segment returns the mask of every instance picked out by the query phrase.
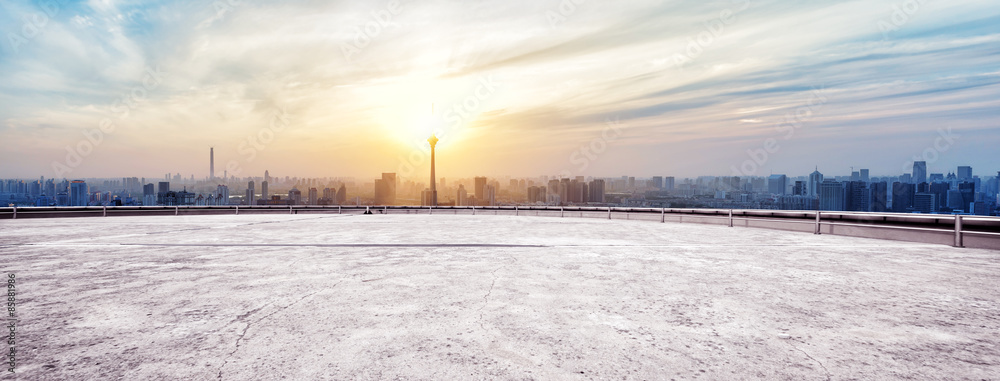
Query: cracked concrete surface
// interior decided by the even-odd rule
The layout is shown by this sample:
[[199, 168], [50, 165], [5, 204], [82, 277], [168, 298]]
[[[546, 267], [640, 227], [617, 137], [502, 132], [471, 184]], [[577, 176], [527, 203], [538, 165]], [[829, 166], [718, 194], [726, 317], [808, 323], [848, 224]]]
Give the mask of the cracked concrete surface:
[[1000, 252], [921, 244], [705, 225], [572, 218], [427, 215], [242, 215], [37, 219], [0, 222], [0, 271], [18, 274], [18, 379], [169, 379], [212, 380], [273, 379], [773, 379], [796, 380], [891, 379], [1000, 380]]

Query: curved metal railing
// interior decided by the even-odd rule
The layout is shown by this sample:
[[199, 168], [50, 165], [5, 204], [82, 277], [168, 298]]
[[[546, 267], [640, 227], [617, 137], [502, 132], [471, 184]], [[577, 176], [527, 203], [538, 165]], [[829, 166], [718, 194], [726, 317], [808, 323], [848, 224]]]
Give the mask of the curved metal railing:
[[[914, 233], [955, 235], [953, 246], [965, 247], [965, 237], [979, 237], [994, 242], [985, 246], [1000, 248], [1000, 217], [953, 215], [816, 211], [758, 210], [650, 208], [575, 206], [434, 206], [319, 206], [307, 205], [285, 206], [250, 206], [229, 205], [225, 206], [104, 206], [70, 207], [0, 207], [0, 219], [174, 215], [251, 214], [273, 213], [290, 214], [313, 213], [358, 214], [369, 212], [373, 214], [476, 214], [629, 219], [657, 221], [709, 223], [737, 226], [774, 228], [786, 230], [811, 231], [816, 234], [859, 235], [837, 230], [862, 229], [891, 230]], [[860, 234], [867, 237], [873, 234]]]

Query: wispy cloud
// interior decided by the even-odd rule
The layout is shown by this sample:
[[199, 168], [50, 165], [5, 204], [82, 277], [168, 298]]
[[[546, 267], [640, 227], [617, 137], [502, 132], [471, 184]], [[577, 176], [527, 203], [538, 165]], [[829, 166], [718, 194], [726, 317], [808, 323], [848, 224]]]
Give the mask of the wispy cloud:
[[[591, 168], [592, 174], [724, 174], [749, 149], [776, 133], [773, 127], [820, 87], [830, 100], [763, 170], [805, 174], [813, 165], [838, 166], [845, 154], [877, 171], [894, 172], [914, 148], [900, 143], [944, 125], [973, 132], [995, 127], [1000, 115], [1000, 77], [997, 73], [1000, 11], [991, 1], [926, 2], [896, 32], [886, 35], [877, 24], [892, 17], [894, 1], [795, 2], [777, 1], [586, 1], [565, 13], [557, 0], [493, 2], [464, 0], [401, 1], [387, 21], [387, 2], [236, 2], [222, 9], [210, 2], [64, 1], [51, 16], [35, 2], [20, 0], [0, 3], [0, 30], [6, 38], [0, 54], [0, 134], [6, 146], [0, 153], [0, 176], [51, 176], [50, 163], [111, 112], [111, 105], [140, 83], [147, 68], [160, 67], [170, 78], [139, 101], [140, 105], [77, 171], [81, 175], [130, 175], [204, 172], [204, 150], [215, 145], [217, 157], [239, 158], [239, 141], [256, 132], [276, 107], [295, 116], [286, 132], [269, 144], [246, 169], [304, 175], [364, 175], [396, 169], [397, 157], [413, 149], [430, 124], [444, 124], [443, 110], [466, 101], [484, 75], [504, 84], [463, 121], [440, 147], [443, 169], [457, 175], [554, 173], [566, 165], [568, 154], [594, 138], [608, 117], [621, 117], [629, 129]], [[683, 53], [726, 9], [739, 11], [689, 63], [674, 65], [675, 54]], [[991, 166], [990, 153], [975, 150], [988, 145], [979, 141], [938, 163]], [[345, 51], [370, 24], [379, 26], [362, 49], [347, 58]], [[31, 38], [24, 37], [25, 22], [40, 14], [48, 19]], [[427, 120], [431, 102], [439, 105], [436, 119]], [[997, 145], [1000, 135], [981, 137]], [[557, 25], [550, 18], [553, 11], [561, 16]], [[15, 47], [9, 36], [24, 40]]]

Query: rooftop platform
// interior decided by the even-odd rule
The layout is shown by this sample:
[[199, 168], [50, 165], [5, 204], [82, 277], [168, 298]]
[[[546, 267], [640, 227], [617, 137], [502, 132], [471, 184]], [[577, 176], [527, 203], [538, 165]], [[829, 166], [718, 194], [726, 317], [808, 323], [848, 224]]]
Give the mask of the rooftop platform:
[[759, 379], [818, 380], [867, 379], [1000, 379], [1000, 255], [997, 251], [851, 237], [699, 224], [655, 223], [615, 219], [450, 215], [251, 214], [93, 218], [43, 218], [0, 221], [0, 271], [17, 274], [18, 379], [521, 379]]

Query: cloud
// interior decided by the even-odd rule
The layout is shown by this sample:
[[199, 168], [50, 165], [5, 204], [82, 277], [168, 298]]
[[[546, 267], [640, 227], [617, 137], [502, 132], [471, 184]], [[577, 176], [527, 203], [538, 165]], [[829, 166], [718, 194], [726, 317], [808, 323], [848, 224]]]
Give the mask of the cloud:
[[[947, 124], [972, 131], [996, 126], [999, 89], [996, 68], [999, 11], [988, 1], [926, 2], [891, 33], [883, 33], [878, 24], [892, 19], [896, 1], [795, 2], [773, 1], [587, 1], [570, 8], [555, 0], [494, 2], [446, 0], [386, 2], [165, 2], [93, 0], [63, 3], [42, 28], [15, 51], [7, 40], [0, 56], [0, 132], [7, 147], [0, 155], [0, 177], [51, 175], [51, 164], [103, 118], [117, 118], [110, 108], [142, 83], [147, 68], [161, 68], [169, 78], [139, 100], [128, 118], [115, 119], [119, 127], [76, 172], [82, 176], [114, 176], [203, 171], [202, 147], [215, 146], [217, 156], [240, 161], [249, 173], [269, 169], [299, 175], [339, 174], [360, 176], [397, 169], [399, 157], [416, 149], [430, 102], [452, 109], [475, 96], [481, 77], [497, 78], [503, 86], [481, 99], [455, 129], [453, 149], [471, 154], [450, 168], [456, 175], [554, 173], [568, 165], [568, 155], [594, 138], [607, 118], [621, 118], [630, 130], [593, 168], [640, 174], [722, 174], [742, 160], [743, 152], [776, 135], [775, 127], [820, 88], [829, 99], [769, 163], [785, 172], [807, 171], [814, 162], [833, 168], [844, 151], [894, 170], [911, 149], [892, 145]], [[249, 161], [239, 146], [268, 125], [268, 118], [278, 109], [287, 110], [294, 122]], [[3, 36], [22, 36], [24, 21], [46, 11], [24, 0], [4, 2], [0, 14]], [[516, 165], [500, 152], [475, 155], [496, 147], [505, 147], [532, 155]], [[971, 151], [953, 159], [988, 167], [990, 153]], [[656, 157], [645, 161], [634, 152], [645, 152]], [[683, 166], [695, 160], [702, 168]], [[130, 156], [143, 151], [142, 161]], [[688, 59], [676, 65], [678, 54]]]

